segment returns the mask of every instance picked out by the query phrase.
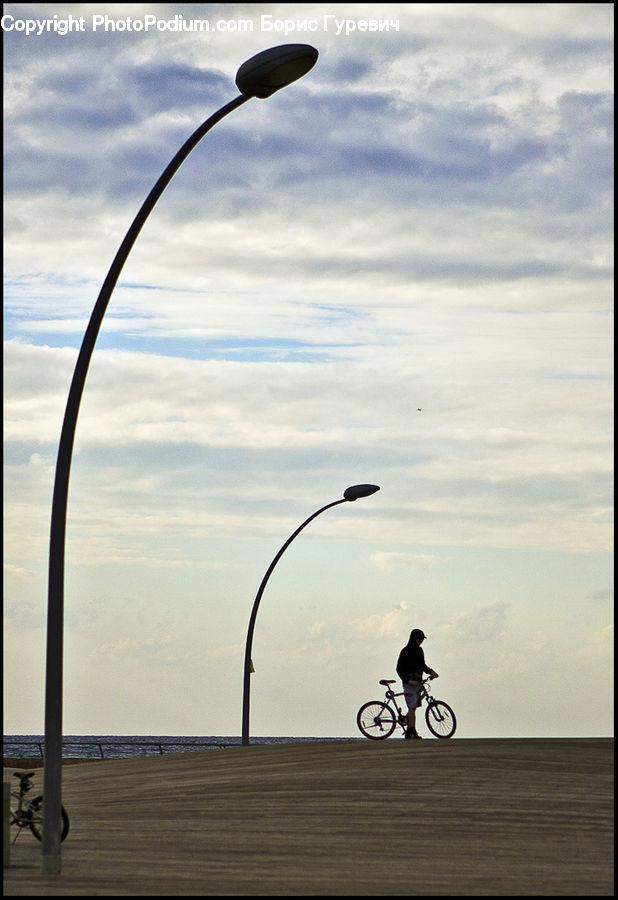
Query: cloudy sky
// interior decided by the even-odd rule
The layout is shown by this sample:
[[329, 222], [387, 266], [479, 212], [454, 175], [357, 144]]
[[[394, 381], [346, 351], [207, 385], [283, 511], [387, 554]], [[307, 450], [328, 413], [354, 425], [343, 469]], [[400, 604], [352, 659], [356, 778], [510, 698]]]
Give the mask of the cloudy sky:
[[380, 493], [327, 511], [308, 526], [284, 555], [266, 589], [254, 632], [251, 733], [258, 735], [355, 736], [357, 707], [380, 694], [377, 679], [394, 676], [396, 658], [413, 626], [426, 630], [425, 658], [441, 675], [433, 690], [457, 710], [460, 737], [609, 735], [612, 727], [612, 165], [613, 7], [609, 4], [8, 4], [4, 6], [5, 170], [5, 732], [42, 733], [49, 522], [56, 449], [72, 371], [90, 312], [117, 247], [150, 188], [182, 143], [203, 120], [237, 95], [234, 76], [243, 60], [275, 44], [309, 42], [321, 52], [315, 69], [268, 100], [250, 100], [216, 126], [179, 170], [142, 231], [113, 295], [96, 347], [80, 411], [71, 478], [66, 559], [64, 731], [73, 734], [239, 735], [241, 726], [242, 666], [248, 617], [261, 578], [279, 547], [304, 519], [355, 483], [378, 483]]

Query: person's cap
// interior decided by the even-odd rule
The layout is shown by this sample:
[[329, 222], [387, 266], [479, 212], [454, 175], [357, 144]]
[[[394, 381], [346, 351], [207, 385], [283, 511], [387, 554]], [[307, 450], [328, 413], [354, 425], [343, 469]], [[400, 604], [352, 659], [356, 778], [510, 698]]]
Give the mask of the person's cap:
[[415, 639], [419, 638], [426, 639], [427, 636], [424, 633], [421, 629], [414, 629], [411, 634], [411, 638]]

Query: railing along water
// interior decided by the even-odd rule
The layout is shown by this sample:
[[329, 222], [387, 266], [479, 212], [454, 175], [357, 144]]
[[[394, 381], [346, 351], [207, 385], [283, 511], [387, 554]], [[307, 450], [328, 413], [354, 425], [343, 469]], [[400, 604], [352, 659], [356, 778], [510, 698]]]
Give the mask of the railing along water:
[[[147, 741], [141, 742], [105, 741], [81, 741], [77, 742], [63, 741], [63, 758], [82, 758], [86, 759], [99, 758], [103, 759], [118, 758], [130, 758], [136, 756], [147, 756], [153, 754], [143, 751], [154, 750], [163, 756], [166, 752], [195, 752], [199, 750], [216, 749], [223, 749], [233, 745], [229, 743], [204, 741], [197, 740], [193, 741], [186, 740], [181, 744], [177, 742]], [[33, 758], [37, 756], [44, 760], [44, 742], [38, 741], [31, 741], [23, 740], [17, 741], [3, 741], [3, 754], [4, 758]], [[82, 752], [76, 756], [70, 753], [70, 748], [76, 748], [83, 750], [90, 748], [97, 748], [98, 756], [87, 755]], [[10, 753], [11, 747], [20, 752], [18, 757], [14, 756]], [[122, 754], [122, 750], [128, 748], [135, 752]]]

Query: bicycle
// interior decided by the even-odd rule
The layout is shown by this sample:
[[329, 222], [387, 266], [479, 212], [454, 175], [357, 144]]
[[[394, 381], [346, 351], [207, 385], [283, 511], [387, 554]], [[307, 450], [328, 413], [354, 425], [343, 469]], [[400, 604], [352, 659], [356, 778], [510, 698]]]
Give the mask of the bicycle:
[[[388, 686], [396, 683], [395, 680], [383, 680], [378, 682], [385, 687], [385, 699], [370, 701], [362, 705], [357, 714], [357, 725], [363, 735], [370, 739], [386, 739], [392, 734], [398, 724], [405, 732], [408, 723], [404, 713], [397, 702], [396, 697], [403, 696], [403, 691], [397, 694]], [[456, 717], [451, 707], [443, 701], [432, 697], [428, 686], [432, 676], [421, 680], [421, 701], [426, 700], [425, 718], [428, 728], [435, 737], [443, 739], [452, 737], [456, 729]]]
[[[12, 843], [16, 841], [23, 828], [28, 827], [38, 841], [42, 841], [43, 811], [43, 796], [39, 796], [31, 800], [25, 800], [25, 796], [34, 786], [31, 780], [35, 773], [31, 771], [18, 771], [13, 772], [14, 776], [20, 780], [19, 791], [11, 792], [11, 796], [18, 804], [11, 803], [11, 812], [10, 825], [18, 827]], [[61, 807], [62, 829], [60, 841], [64, 841], [69, 831], [69, 818], [64, 807]]]

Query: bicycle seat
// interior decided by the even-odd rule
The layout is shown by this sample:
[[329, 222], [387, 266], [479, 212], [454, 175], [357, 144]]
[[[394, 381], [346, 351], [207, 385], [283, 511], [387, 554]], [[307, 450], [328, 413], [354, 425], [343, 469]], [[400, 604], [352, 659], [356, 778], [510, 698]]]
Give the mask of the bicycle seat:
[[396, 683], [396, 680], [387, 680], [383, 679], [378, 682], [382, 685], [388, 686], [389, 684]]
[[26, 779], [35, 775], [34, 771], [30, 771], [26, 772], [26, 771], [17, 770], [13, 772], [13, 775], [17, 777], [21, 780]]

